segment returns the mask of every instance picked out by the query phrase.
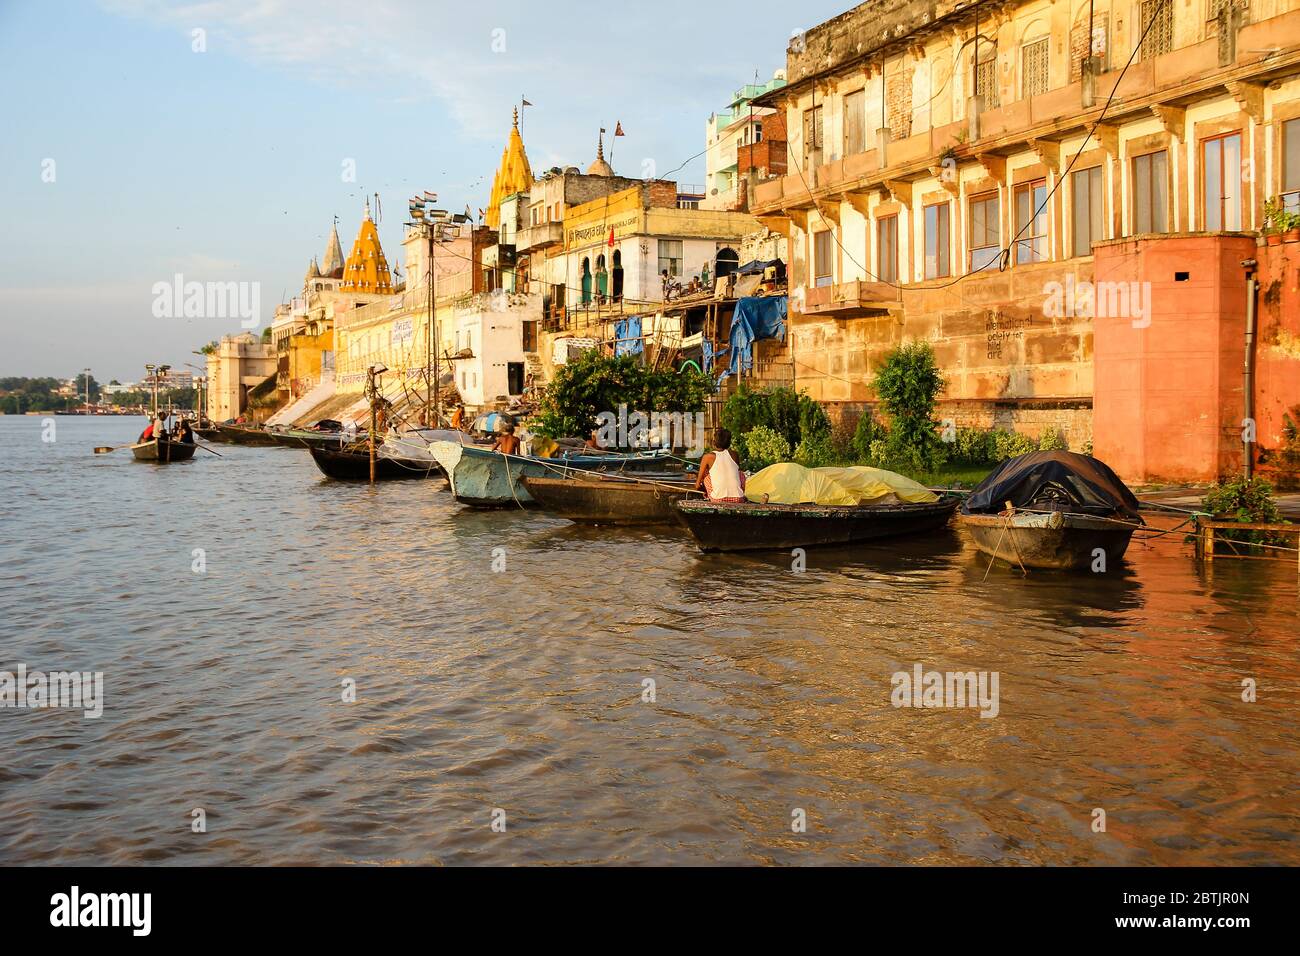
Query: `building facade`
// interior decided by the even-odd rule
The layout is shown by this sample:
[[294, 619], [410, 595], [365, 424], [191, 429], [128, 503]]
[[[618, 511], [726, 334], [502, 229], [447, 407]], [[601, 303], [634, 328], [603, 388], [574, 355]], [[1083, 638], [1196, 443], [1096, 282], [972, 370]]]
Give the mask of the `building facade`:
[[[785, 110], [792, 167], [784, 177], [755, 187], [751, 211], [790, 240], [791, 318], [787, 346], [798, 385], [840, 411], [871, 404], [873, 370], [892, 346], [917, 338], [931, 342], [948, 381], [942, 413], [960, 425], [1001, 425], [1036, 435], [1045, 428], [1062, 432], [1076, 449], [1092, 443], [1102, 457], [1117, 452], [1137, 425], [1139, 403], [1094, 421], [1094, 399], [1131, 362], [1134, 343], [1113, 336], [1116, 320], [1141, 334], [1142, 348], [1165, 347], [1162, 360], [1173, 369], [1208, 342], [1179, 335], [1176, 308], [1196, 286], [1244, 305], [1248, 288], [1240, 256], [1264, 225], [1266, 202], [1300, 206], [1300, 3], [1287, 0], [1108, 3], [1029, 0], [993, 4], [885, 0], [863, 4], [794, 38], [787, 52], [787, 85], [754, 101]], [[1170, 421], [1172, 449], [1193, 430], [1217, 452], [1194, 460], [1168, 452], [1135, 459], [1129, 478], [1206, 478], [1241, 463], [1241, 382], [1235, 400], [1193, 425]], [[1292, 356], [1275, 376], [1281, 408], [1293, 405], [1300, 367]], [[1204, 383], [1165, 379], [1169, 408], [1191, 400]], [[1258, 422], [1261, 445], [1284, 441], [1281, 417]], [[1287, 317], [1260, 310], [1275, 342], [1288, 341]], [[1178, 268], [1185, 257], [1215, 270]]]
[[753, 105], [754, 98], [785, 86], [785, 71], [779, 70], [764, 84], [747, 84], [735, 92], [726, 110], [711, 115], [706, 123], [706, 171], [705, 194], [698, 208], [717, 210], [747, 210], [750, 191], [756, 183], [785, 173], [787, 169], [786, 117], [784, 111]]
[[237, 418], [250, 411], [249, 392], [263, 384], [277, 372], [277, 359], [274, 343], [264, 343], [252, 333], [223, 336], [214, 351], [207, 355], [207, 414], [213, 420], [219, 422]]

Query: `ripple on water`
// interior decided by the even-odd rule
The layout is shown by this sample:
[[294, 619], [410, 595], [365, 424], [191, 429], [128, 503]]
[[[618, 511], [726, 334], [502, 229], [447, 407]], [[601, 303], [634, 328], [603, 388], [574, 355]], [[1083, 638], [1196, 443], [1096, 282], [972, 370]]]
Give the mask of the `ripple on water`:
[[[160, 469], [88, 451], [134, 435], [134, 421], [59, 419], [57, 443], [40, 443], [39, 419], [0, 418], [0, 472], [10, 499], [0, 547], [4, 666], [105, 671], [105, 715], [94, 721], [66, 711], [0, 711], [15, 758], [0, 765], [0, 862], [214, 864], [666, 862], [1096, 864], [1298, 863], [1294, 790], [1299, 721], [1294, 677], [1295, 575], [1229, 565], [1200, 576], [1179, 541], [1135, 545], [1124, 568], [1105, 578], [992, 573], [957, 533], [860, 550], [810, 551], [806, 573], [792, 574], [788, 555], [701, 556], [676, 532], [583, 530], [536, 513], [462, 511], [433, 482], [351, 487], [321, 481], [306, 455], [287, 449], [222, 448], [223, 456]], [[970, 710], [910, 710], [890, 706], [890, 675], [918, 663], [933, 669], [998, 671], [1001, 710], [989, 721]], [[1255, 676], [1262, 691], [1254, 705], [1240, 701], [1241, 676]], [[1107, 832], [1091, 832], [1092, 808], [1107, 809]], [[505, 547], [506, 572], [491, 572], [495, 547]], [[807, 814], [807, 833], [791, 832], [793, 810]], [[192, 573], [193, 549], [203, 548], [207, 572]], [[193, 810], [204, 810], [207, 833], [192, 833]], [[506, 834], [492, 833], [493, 811], [505, 813]]]

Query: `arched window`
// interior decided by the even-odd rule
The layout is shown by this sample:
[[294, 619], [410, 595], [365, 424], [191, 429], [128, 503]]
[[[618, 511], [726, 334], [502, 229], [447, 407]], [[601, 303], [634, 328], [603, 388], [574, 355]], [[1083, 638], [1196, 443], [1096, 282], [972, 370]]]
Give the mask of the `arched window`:
[[596, 264], [596, 290], [599, 299], [603, 301], [608, 293], [608, 273], [606, 267], [606, 263], [605, 256], [602, 254], [597, 257]]
[[584, 257], [582, 261], [581, 293], [583, 306], [591, 303], [592, 279], [589, 258]]
[[716, 259], [715, 274], [717, 278], [722, 278], [734, 272], [738, 266], [738, 255], [736, 251], [728, 247], [720, 250], [717, 254]]
[[621, 251], [616, 249], [613, 253], [612, 286], [613, 299], [620, 302], [623, 294], [624, 272], [622, 264]]

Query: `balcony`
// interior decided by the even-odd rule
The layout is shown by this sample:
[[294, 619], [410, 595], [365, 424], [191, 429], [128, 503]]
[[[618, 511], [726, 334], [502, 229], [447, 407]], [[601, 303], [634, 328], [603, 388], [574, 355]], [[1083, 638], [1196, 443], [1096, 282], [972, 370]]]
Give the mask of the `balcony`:
[[563, 239], [563, 223], [556, 221], [531, 226], [519, 230], [516, 236], [516, 250], [520, 253], [533, 249], [544, 248], [561, 243]]
[[852, 281], [833, 285], [805, 288], [804, 293], [804, 302], [801, 310], [804, 315], [837, 318], [850, 318], [883, 313], [893, 309], [900, 309], [902, 304], [901, 291], [895, 285], [877, 282]]

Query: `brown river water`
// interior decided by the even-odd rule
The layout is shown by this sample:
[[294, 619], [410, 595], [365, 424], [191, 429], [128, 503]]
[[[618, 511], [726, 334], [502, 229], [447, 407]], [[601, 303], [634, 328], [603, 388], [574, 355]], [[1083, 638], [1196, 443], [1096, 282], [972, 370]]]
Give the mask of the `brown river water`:
[[[135, 418], [56, 419], [56, 441], [43, 442], [41, 418], [0, 418], [0, 669], [103, 671], [104, 714], [96, 720], [69, 709], [0, 709], [0, 863], [172, 864], [541, 863], [1300, 864], [1296, 567], [1230, 560], [1200, 572], [1180, 534], [1134, 544], [1124, 565], [1102, 576], [992, 571], [959, 532], [856, 550], [809, 551], [806, 572], [792, 572], [790, 555], [706, 556], [675, 530], [586, 530], [538, 513], [465, 511], [435, 481], [353, 486], [323, 481], [305, 451], [221, 446], [179, 466], [135, 464], [126, 451], [95, 458], [91, 447], [128, 442], [144, 424]], [[891, 674], [924, 670], [997, 672], [999, 710], [891, 707]], [[1257, 681], [1257, 700], [1242, 702], [1242, 679]], [[1094, 809], [1105, 810], [1105, 832], [1094, 832]]]

